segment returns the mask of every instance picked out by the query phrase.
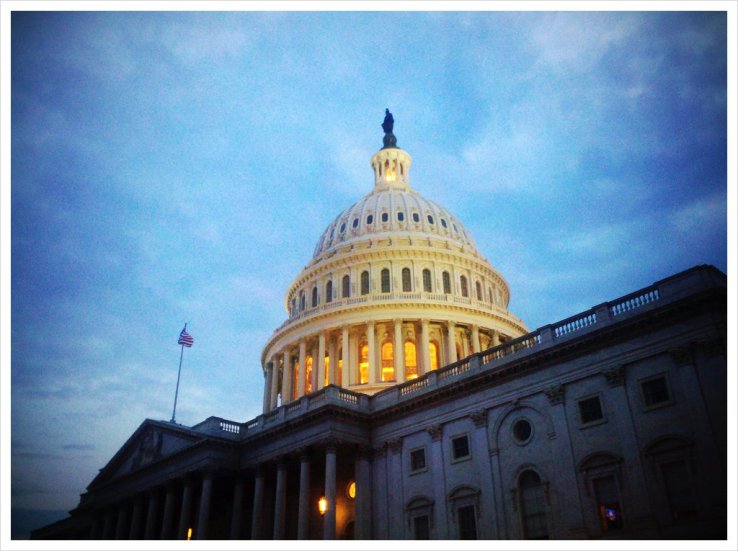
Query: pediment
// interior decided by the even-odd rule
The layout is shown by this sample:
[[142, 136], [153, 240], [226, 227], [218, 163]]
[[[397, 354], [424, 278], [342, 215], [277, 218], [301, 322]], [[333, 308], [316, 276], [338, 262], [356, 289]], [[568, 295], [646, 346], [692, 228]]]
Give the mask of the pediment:
[[193, 445], [202, 438], [180, 427], [165, 422], [145, 420], [107, 464], [89, 486], [90, 489], [99, 484], [129, 475]]

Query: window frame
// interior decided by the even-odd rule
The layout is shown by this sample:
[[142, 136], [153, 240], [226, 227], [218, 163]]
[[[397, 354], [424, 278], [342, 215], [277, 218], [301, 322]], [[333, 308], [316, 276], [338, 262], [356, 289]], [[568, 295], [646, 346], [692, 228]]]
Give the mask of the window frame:
[[[449, 438], [451, 449], [451, 462], [452, 464], [464, 461], [472, 460], [472, 448], [470, 435], [467, 431], [463, 433], [459, 433]], [[456, 458], [456, 454], [454, 442], [460, 439], [465, 437], [467, 444], [467, 454], [463, 456], [457, 457]]]
[[[418, 446], [420, 447], [413, 448], [408, 451], [408, 460], [409, 474], [414, 475], [429, 471], [428, 470], [428, 455], [425, 446]], [[423, 466], [418, 468], [413, 468], [413, 454], [421, 451], [423, 452]]]
[[[668, 373], [665, 371], [638, 379], [638, 387], [643, 411], [646, 412], [658, 409], [672, 405], [675, 403], [672, 389], [669, 380]], [[668, 396], [668, 397], [665, 401], [649, 404], [647, 402], [643, 386], [646, 383], [657, 380], [663, 378]]]
[[[580, 429], [588, 428], [590, 427], [599, 425], [607, 422], [607, 418], [605, 414], [605, 410], [600, 391], [592, 394], [586, 395], [576, 399], [577, 409], [577, 414], [579, 426]], [[600, 408], [601, 417], [590, 421], [584, 421], [582, 416], [581, 403], [597, 398]]]

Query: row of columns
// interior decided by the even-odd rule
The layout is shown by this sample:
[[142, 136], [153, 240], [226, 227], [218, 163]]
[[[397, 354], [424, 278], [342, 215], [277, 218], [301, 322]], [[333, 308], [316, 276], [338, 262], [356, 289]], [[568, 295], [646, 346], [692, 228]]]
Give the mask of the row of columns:
[[[312, 350], [313, 380], [313, 390], [322, 388], [325, 380], [329, 384], [336, 384], [347, 387], [358, 383], [358, 375], [354, 374], [357, 380], [352, 382], [349, 373], [352, 370], [358, 373], [358, 361], [351, 365], [349, 326], [342, 326], [340, 336], [341, 350], [342, 380], [338, 380], [337, 359], [338, 337], [331, 339], [327, 332], [320, 332], [317, 336], [317, 347]], [[293, 345], [278, 352], [274, 353], [265, 367], [264, 414], [276, 408], [280, 391], [283, 403], [291, 401], [294, 394], [293, 384], [294, 378], [292, 359]], [[403, 331], [403, 320], [396, 318], [393, 322], [393, 359], [396, 384], [406, 381], [406, 370]], [[368, 349], [368, 384], [373, 385], [381, 381], [380, 373], [381, 361], [377, 361], [376, 322], [372, 321], [366, 323], [366, 330]], [[420, 350], [418, 370], [420, 375], [427, 373], [431, 370], [430, 351], [430, 320], [420, 320], [420, 347], [416, 339], [416, 350]], [[298, 352], [297, 399], [306, 394], [306, 380], [307, 338], [302, 338], [297, 343]], [[445, 357], [447, 365], [458, 361], [456, 337], [456, 324], [451, 320], [445, 323], [446, 347]], [[471, 325], [471, 353], [481, 351], [480, 331], [478, 325]], [[499, 333], [492, 330], [490, 346], [499, 345]], [[325, 373], [325, 365], [326, 347], [328, 354], [328, 374]], [[465, 340], [464, 353], [468, 347]], [[281, 370], [281, 390], [279, 384]]]

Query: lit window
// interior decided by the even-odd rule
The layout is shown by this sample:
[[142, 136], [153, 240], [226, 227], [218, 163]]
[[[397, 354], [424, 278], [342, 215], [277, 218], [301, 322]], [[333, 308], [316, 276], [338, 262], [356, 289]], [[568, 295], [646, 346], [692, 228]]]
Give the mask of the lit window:
[[330, 358], [327, 354], [324, 358], [324, 378], [323, 385], [324, 387], [328, 385], [329, 383], [329, 378]]
[[456, 460], [466, 458], [470, 456], [469, 444], [469, 440], [467, 435], [463, 435], [455, 438], [452, 441], [452, 451], [453, 459]]
[[397, 218], [400, 222], [404, 221], [404, 212], [400, 211], [398, 211], [397, 214]]
[[312, 382], [313, 360], [312, 356], [308, 356], [306, 359], [305, 384], [305, 390], [306, 394], [311, 393], [313, 389]]
[[411, 274], [409, 268], [402, 268], [402, 282], [403, 292], [411, 292]]
[[381, 293], [390, 293], [390, 274], [389, 269], [384, 268], [381, 272]]
[[603, 414], [600, 401], [599, 396], [589, 398], [578, 401], [581, 423], [584, 424], [592, 423], [603, 419]]
[[417, 223], [421, 222], [420, 221], [420, 217], [418, 213], [416, 212], [415, 211], [412, 215], [413, 221]]
[[385, 341], [381, 347], [382, 369], [382, 381], [385, 382], [394, 380], [394, 355], [393, 344], [389, 341]]
[[364, 342], [361, 343], [359, 348], [360, 352], [359, 367], [359, 372], [360, 384], [364, 384], [368, 383], [368, 343]]
[[381, 221], [383, 222], [387, 222], [389, 217], [387, 212], [383, 212], [381, 216]]
[[520, 475], [519, 484], [520, 505], [523, 528], [523, 534], [525, 539], [549, 539], [546, 516], [546, 506], [545, 502], [544, 489], [539, 476], [535, 471], [527, 470]]
[[414, 342], [410, 340], [406, 340], [404, 344], [405, 362], [405, 371], [407, 380], [414, 379], [418, 377], [416, 346]]
[[410, 468], [411, 472], [415, 472], [425, 470], [426, 466], [425, 448], [420, 448], [410, 452]]
[[355, 481], [351, 481], [348, 485], [346, 491], [347, 496], [351, 499], [355, 499], [356, 495], [356, 485]]
[[432, 282], [431, 273], [429, 269], [424, 269], [422, 273], [423, 281], [423, 287], [425, 292], [432, 292]]
[[430, 370], [434, 370], [438, 369], [440, 363], [439, 354], [439, 349], [437, 341], [430, 341], [429, 344]]
[[623, 525], [622, 517], [615, 477], [611, 475], [592, 480], [598, 508], [598, 512], [603, 532], [620, 529], [622, 529]]
[[293, 366], [293, 383], [292, 387], [293, 400], [297, 399], [299, 379], [299, 362], [295, 358]]
[[342, 354], [342, 348], [339, 348], [337, 353], [338, 359], [336, 363], [337, 370], [336, 373], [336, 383], [338, 386], [342, 386], [342, 369], [343, 365]]
[[666, 379], [666, 377], [662, 375], [641, 382], [641, 389], [644, 403], [647, 408], [663, 405], [670, 403], [670, 394]]
[[443, 291], [446, 294], [450, 294], [451, 292], [450, 277], [449, 272], [445, 271], [442, 273]]

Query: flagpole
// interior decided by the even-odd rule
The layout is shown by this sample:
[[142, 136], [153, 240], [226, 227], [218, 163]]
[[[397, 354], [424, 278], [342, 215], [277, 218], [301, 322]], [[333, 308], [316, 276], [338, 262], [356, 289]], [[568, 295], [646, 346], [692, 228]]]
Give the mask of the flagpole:
[[[178, 375], [175, 394], [173, 410], [172, 418], [170, 422], [175, 423], [175, 418], [178, 392], [180, 381], [181, 370], [183, 355], [184, 347], [184, 343], [181, 346], [181, 352], [179, 364]], [[186, 330], [187, 323], [183, 330]]]

